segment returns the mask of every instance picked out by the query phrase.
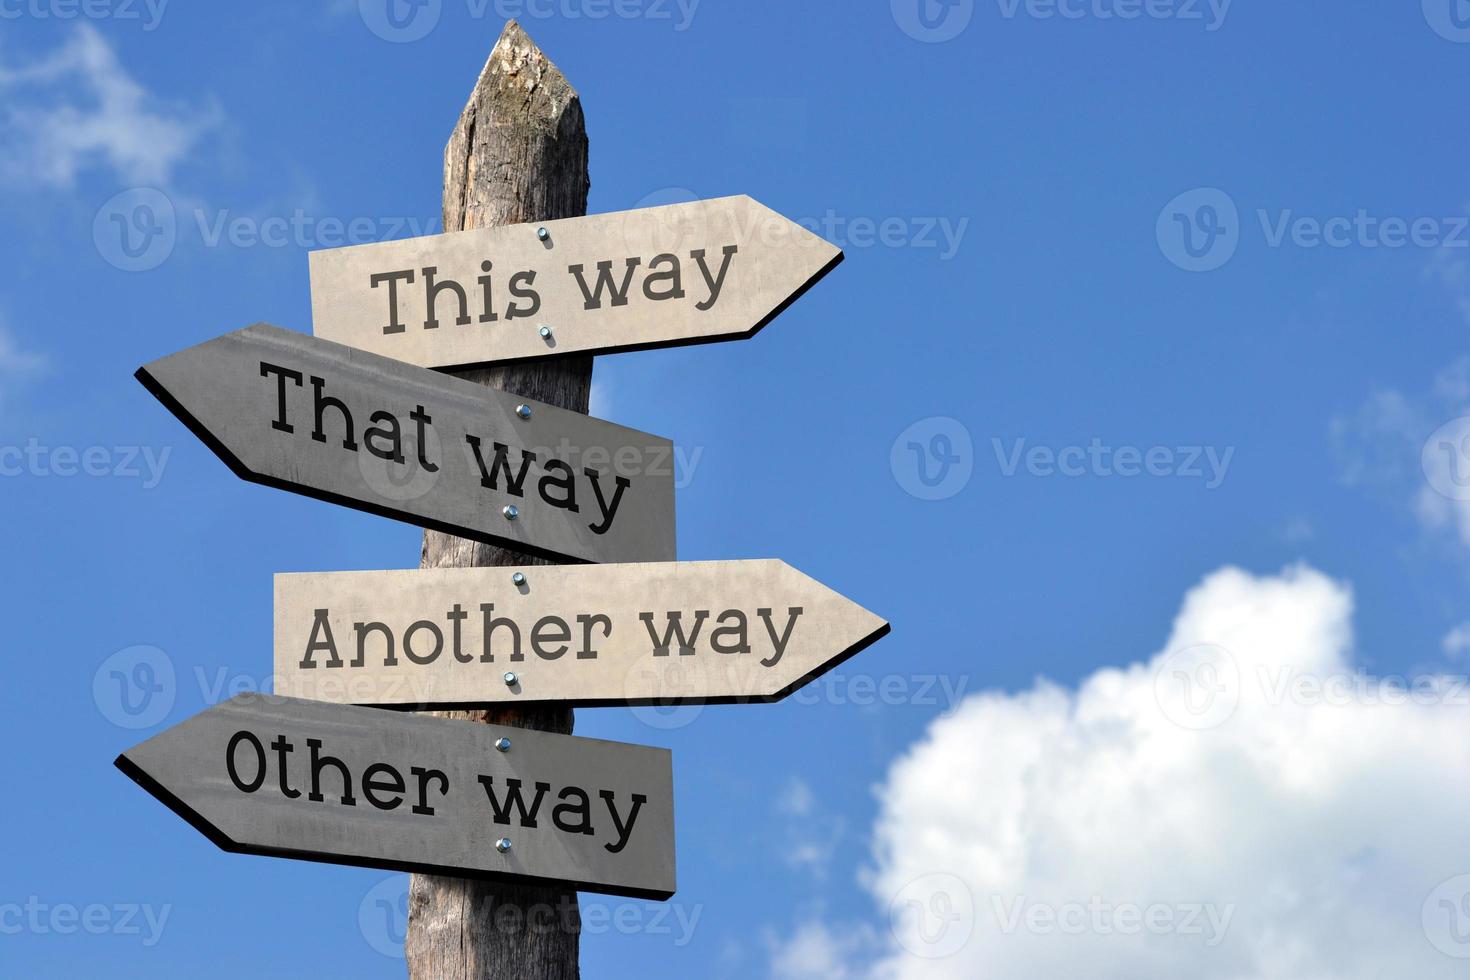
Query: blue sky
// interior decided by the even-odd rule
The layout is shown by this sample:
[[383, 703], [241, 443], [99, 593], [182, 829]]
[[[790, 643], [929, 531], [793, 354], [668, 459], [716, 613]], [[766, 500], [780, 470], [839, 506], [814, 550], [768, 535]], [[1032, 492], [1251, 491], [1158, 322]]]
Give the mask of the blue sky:
[[[6, 831], [0, 885], [0, 964], [16, 975], [320, 975], [394, 976], [399, 875], [223, 854], [110, 766], [117, 752], [270, 675], [272, 573], [414, 566], [417, 529], [238, 481], [130, 377], [139, 364], [258, 320], [310, 329], [306, 252], [325, 245], [437, 231], [443, 146], [507, 15], [514, 14], [581, 92], [591, 143], [591, 212], [745, 192], [844, 247], [846, 262], [752, 341], [598, 359], [593, 413], [676, 441], [688, 459], [678, 497], [680, 559], [780, 557], [891, 620], [893, 634], [808, 691], [780, 705], [578, 712], [577, 733], [672, 748], [677, 792], [679, 889], [671, 908], [584, 895], [586, 976], [978, 976], [1281, 977], [1456, 976], [1470, 948], [1466, 674], [1470, 435], [1470, 198], [1461, 97], [1470, 78], [1470, 12], [1460, 0], [1275, 4], [1161, 0], [770, 2], [433, 2], [396, 30], [379, 2], [207, 4], [0, 0], [0, 488], [7, 510], [8, 677], [0, 686]], [[143, 716], [130, 714], [108, 678], [144, 662], [163, 691]], [[114, 218], [164, 230], [154, 249], [128, 254]], [[1129, 932], [1120, 909], [1158, 908], [1159, 929]], [[91, 905], [96, 934], [65, 925]], [[1395, 677], [1423, 696], [1396, 704]]]

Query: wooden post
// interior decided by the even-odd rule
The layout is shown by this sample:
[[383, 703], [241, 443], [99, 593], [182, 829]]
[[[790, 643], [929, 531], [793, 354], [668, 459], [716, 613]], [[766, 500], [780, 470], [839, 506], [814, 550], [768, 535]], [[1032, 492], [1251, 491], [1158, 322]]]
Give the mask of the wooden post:
[[[500, 35], [445, 150], [443, 216], [445, 231], [584, 216], [589, 188], [587, 137], [578, 93], [513, 20]], [[499, 884], [416, 874], [412, 878], [405, 952], [411, 978], [526, 978], [530, 980], [561, 980], [578, 977], [580, 921], [576, 891], [563, 888]], [[460, 377], [582, 413], [588, 412], [593, 358], [589, 355], [461, 371]], [[516, 552], [436, 532], [424, 532], [421, 568], [506, 566], [548, 564]], [[514, 708], [438, 713], [443, 717], [566, 733], [573, 731], [573, 710], [553, 707], [525, 710]]]

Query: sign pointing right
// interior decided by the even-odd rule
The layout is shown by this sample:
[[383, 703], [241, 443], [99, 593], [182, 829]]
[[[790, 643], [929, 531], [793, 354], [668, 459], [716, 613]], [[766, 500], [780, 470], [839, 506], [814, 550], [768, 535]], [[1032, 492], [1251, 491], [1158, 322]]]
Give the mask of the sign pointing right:
[[578, 352], [608, 353], [750, 337], [842, 261], [841, 249], [745, 195], [530, 224], [509, 225], [311, 252], [310, 262], [314, 333], [319, 337], [424, 367], [447, 369]]
[[591, 706], [778, 701], [890, 632], [887, 621], [777, 560], [280, 574], [276, 576], [275, 693], [330, 702], [420, 708], [472, 707], [519, 701]]

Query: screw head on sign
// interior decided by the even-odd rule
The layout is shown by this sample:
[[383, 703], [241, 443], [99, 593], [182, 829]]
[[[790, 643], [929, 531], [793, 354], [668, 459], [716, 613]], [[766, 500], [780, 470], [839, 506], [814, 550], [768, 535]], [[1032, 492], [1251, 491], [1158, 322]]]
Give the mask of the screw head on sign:
[[504, 682], [509, 686], [513, 686], [517, 684], [518, 680], [517, 675], [513, 672], [506, 672], [503, 676]]
[[497, 851], [504, 853], [509, 851], [512, 846], [510, 839], [504, 837], [497, 840], [495, 844]]
[[503, 753], [508, 752], [511, 746], [511, 740], [507, 737], [501, 737], [494, 743], [497, 750]]
[[542, 325], [539, 329], [539, 335], [544, 339], [550, 339], [552, 332], [550, 326]]
[[508, 520], [513, 521], [517, 519], [519, 515], [518, 508], [513, 505], [506, 505], [502, 512], [504, 517]]
[[545, 241], [549, 239], [549, 231], [544, 227], [538, 227], [536, 235], [537, 233], [538, 240]]
[[521, 420], [529, 420], [532, 416], [532, 410], [529, 405], [521, 404], [515, 408], [515, 413]]
[[527, 580], [525, 575], [520, 572], [513, 573], [512, 580], [514, 585], [519, 586], [525, 585]]

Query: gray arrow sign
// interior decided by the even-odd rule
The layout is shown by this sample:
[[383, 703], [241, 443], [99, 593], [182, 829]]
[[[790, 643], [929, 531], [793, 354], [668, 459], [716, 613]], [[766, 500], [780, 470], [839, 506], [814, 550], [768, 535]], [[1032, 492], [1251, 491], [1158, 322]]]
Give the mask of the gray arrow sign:
[[114, 764], [225, 851], [470, 878], [558, 882], [583, 890], [662, 900], [676, 891], [671, 759], [667, 750], [526, 730], [247, 693], [203, 712], [120, 755]]
[[673, 453], [668, 440], [279, 327], [257, 324], [143, 366], [136, 377], [242, 478], [430, 528], [498, 544], [540, 557], [585, 562], [672, 560], [675, 556]]

